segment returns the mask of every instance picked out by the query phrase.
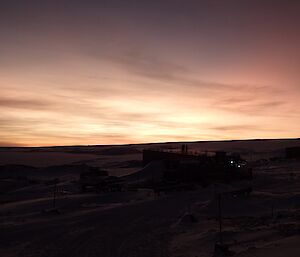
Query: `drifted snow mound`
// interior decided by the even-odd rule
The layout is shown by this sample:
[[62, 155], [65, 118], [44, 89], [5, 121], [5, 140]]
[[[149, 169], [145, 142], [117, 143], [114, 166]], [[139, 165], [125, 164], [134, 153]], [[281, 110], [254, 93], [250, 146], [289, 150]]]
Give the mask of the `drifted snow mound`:
[[4, 165], [0, 166], [0, 178], [8, 178], [27, 177], [32, 177], [38, 174], [39, 169], [35, 167], [24, 165]]
[[155, 180], [159, 180], [161, 179], [163, 175], [163, 171], [165, 168], [164, 163], [161, 161], [153, 161], [149, 163], [145, 166], [145, 167], [133, 174], [128, 175], [121, 177], [123, 178], [130, 181], [136, 181]]
[[[229, 195], [223, 195], [221, 199], [222, 212], [224, 217], [254, 216], [270, 215], [278, 213], [283, 210], [286, 210], [299, 208], [300, 204], [300, 193], [289, 194], [284, 195], [266, 194], [259, 192], [253, 192], [247, 197], [241, 197]], [[210, 215], [218, 215], [218, 201], [217, 197], [213, 197], [209, 202], [206, 207], [207, 207], [206, 212]]]

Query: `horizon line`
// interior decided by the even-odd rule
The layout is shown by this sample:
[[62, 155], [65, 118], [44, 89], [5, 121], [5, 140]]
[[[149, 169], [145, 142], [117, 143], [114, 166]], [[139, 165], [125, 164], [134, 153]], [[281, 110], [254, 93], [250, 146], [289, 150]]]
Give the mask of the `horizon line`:
[[238, 139], [234, 139], [214, 140], [208, 140], [188, 141], [169, 141], [155, 142], [135, 143], [115, 144], [109, 144], [81, 145], [65, 145], [35, 146], [0, 146], [0, 150], [2, 148], [54, 148], [73, 147], [95, 147], [116, 146], [123, 146], [144, 145], [165, 144], [177, 143], [178, 144], [198, 143], [221, 142], [226, 142], [247, 141], [265, 141], [270, 140], [268, 141], [275, 140], [300, 140], [300, 136], [299, 138], [258, 138]]

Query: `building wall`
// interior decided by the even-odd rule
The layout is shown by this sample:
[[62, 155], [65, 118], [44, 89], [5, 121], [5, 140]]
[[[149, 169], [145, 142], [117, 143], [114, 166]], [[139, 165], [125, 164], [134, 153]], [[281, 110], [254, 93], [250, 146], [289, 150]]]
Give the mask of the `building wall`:
[[291, 159], [300, 159], [300, 146], [298, 147], [294, 147], [286, 148], [286, 158]]
[[178, 153], [171, 152], [167, 152], [151, 150], [144, 150], [143, 153], [143, 165], [145, 165], [151, 162], [152, 161], [156, 161], [161, 160], [170, 161], [189, 160], [200, 160], [201, 156], [197, 156], [193, 155]]

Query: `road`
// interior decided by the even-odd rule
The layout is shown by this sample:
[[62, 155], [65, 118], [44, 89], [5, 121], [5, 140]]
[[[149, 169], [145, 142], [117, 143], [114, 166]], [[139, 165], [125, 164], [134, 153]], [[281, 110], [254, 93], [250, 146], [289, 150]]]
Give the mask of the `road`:
[[61, 257], [72, 256], [85, 257], [99, 256], [104, 257], [149, 256], [159, 256], [163, 257], [168, 256], [168, 242], [171, 235], [170, 230], [170, 226], [175, 223], [187, 208], [188, 204], [197, 201], [201, 199], [205, 200], [205, 196], [199, 192], [186, 192], [182, 193], [174, 193], [168, 196], [164, 196], [157, 199], [120, 206], [104, 210], [100, 208], [87, 211], [82, 211], [67, 213], [31, 222], [3, 228], [0, 235], [0, 256], [26, 256]]

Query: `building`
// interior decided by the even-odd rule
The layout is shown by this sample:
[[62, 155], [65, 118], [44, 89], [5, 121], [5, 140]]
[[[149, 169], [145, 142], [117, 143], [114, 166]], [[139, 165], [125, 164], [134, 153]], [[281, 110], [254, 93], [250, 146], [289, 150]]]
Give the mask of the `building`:
[[210, 182], [219, 180], [224, 181], [228, 181], [238, 179], [248, 179], [252, 178], [252, 171], [248, 166], [246, 161], [242, 160], [239, 155], [228, 155], [226, 152], [218, 151], [211, 155], [203, 154], [193, 154], [189, 153], [185, 150], [180, 152], [171, 152], [152, 150], [143, 150], [143, 164], [146, 165], [153, 161], [162, 161], [164, 165], [163, 179], [168, 181], [191, 182]]
[[292, 147], [286, 148], [286, 158], [289, 159], [300, 159], [300, 146], [296, 146], [298, 147]]

